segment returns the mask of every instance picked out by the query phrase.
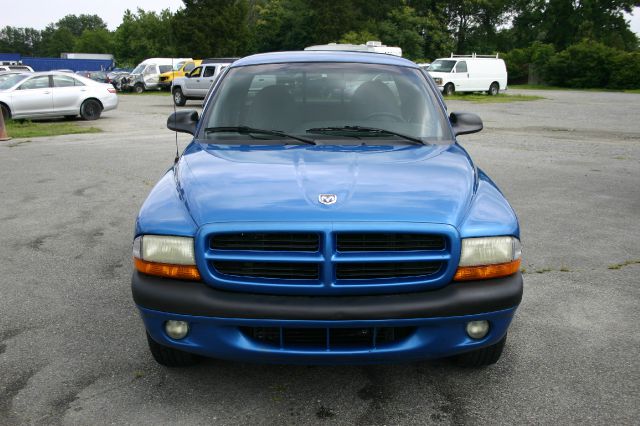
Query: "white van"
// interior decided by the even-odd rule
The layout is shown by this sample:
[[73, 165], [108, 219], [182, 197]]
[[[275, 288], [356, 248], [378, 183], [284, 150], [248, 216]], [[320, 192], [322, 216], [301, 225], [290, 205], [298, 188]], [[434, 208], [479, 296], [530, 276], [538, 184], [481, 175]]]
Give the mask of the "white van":
[[439, 58], [430, 64], [428, 72], [444, 95], [450, 95], [456, 92], [466, 92], [485, 91], [490, 95], [496, 95], [502, 90], [507, 90], [507, 72], [505, 62], [497, 56], [467, 55], [452, 55], [448, 58]]
[[131, 89], [138, 93], [148, 90], [155, 90], [160, 89], [159, 80], [160, 74], [167, 72], [172, 70], [174, 65], [182, 61], [191, 61], [193, 58], [149, 58], [138, 64], [127, 78], [127, 82], [123, 81], [124, 84], [123, 89]]

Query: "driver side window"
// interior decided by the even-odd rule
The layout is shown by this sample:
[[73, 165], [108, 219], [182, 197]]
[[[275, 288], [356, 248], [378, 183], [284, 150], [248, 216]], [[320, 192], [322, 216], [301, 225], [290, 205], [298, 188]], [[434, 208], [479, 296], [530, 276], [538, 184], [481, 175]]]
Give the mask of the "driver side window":
[[203, 67], [197, 67], [190, 73], [190, 77], [199, 77], [201, 76], [202, 68]]

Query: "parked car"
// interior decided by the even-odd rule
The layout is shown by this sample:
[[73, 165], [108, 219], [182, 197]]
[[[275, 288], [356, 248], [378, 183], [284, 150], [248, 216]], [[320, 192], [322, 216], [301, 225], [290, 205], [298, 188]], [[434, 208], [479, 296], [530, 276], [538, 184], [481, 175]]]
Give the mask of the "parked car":
[[[253, 55], [236, 61], [219, 78], [208, 96], [201, 116], [196, 110], [179, 110], [167, 119], [169, 129], [194, 135], [181, 156], [154, 187], [138, 213], [133, 241], [134, 272], [132, 279], [132, 294], [146, 328], [149, 348], [156, 361], [167, 366], [189, 366], [203, 356], [241, 361], [340, 364], [388, 362], [453, 357], [467, 366], [494, 364], [502, 353], [509, 325], [523, 295], [518, 218], [500, 191], [457, 142], [458, 136], [482, 130], [482, 121], [476, 114], [452, 112], [449, 116], [434, 81], [415, 64], [400, 57], [368, 53], [304, 51]], [[343, 88], [342, 96], [336, 96], [335, 87]]]
[[33, 72], [33, 70], [30, 66], [22, 65], [0, 65], [0, 72], [5, 71], [9, 71], [28, 72]]
[[196, 67], [189, 73], [183, 77], [173, 79], [171, 91], [173, 96], [174, 103], [179, 106], [185, 105], [188, 100], [200, 100], [205, 98], [213, 83], [225, 68], [231, 64], [237, 58], [225, 58], [223, 62], [208, 60], [200, 66]]
[[472, 92], [485, 91], [490, 95], [497, 95], [502, 90], [507, 90], [507, 69], [504, 61], [497, 56], [465, 55], [453, 55], [449, 58], [439, 58], [429, 65], [428, 72], [444, 95], [450, 95], [456, 92]]
[[100, 82], [105, 83], [111, 83], [111, 79], [108, 76], [107, 72], [103, 71], [76, 71], [75, 73], [89, 79]]
[[141, 93], [146, 90], [157, 90], [161, 88], [159, 84], [161, 74], [171, 71], [174, 65], [182, 61], [191, 60], [191, 58], [149, 58], [140, 63], [131, 73], [128, 77], [121, 80], [122, 90], [132, 90], [137, 93]]
[[197, 66], [201, 65], [202, 60], [184, 60], [186, 61], [181, 61], [175, 64], [173, 70], [164, 73], [160, 75], [159, 80], [159, 84], [162, 89], [170, 89], [173, 81], [176, 78], [183, 77], [187, 74], [191, 72]]
[[0, 106], [5, 119], [11, 118], [18, 119], [28, 118], [33, 119], [60, 116], [71, 118], [79, 115], [86, 120], [94, 120], [99, 118], [102, 112], [116, 109], [118, 104], [116, 92], [112, 85], [98, 82], [76, 75], [58, 72], [39, 72], [35, 73], [25, 73], [14, 75], [0, 83]]

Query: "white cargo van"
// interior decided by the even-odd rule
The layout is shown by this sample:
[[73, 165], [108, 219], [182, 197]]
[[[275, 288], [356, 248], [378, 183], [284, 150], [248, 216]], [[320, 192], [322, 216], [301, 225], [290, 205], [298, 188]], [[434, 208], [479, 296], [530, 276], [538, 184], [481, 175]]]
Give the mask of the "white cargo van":
[[490, 95], [496, 95], [502, 90], [507, 90], [507, 72], [505, 62], [497, 56], [467, 55], [452, 55], [448, 58], [439, 58], [429, 65], [428, 72], [444, 95], [450, 95], [456, 92], [466, 92], [485, 91]]
[[193, 60], [190, 58], [149, 58], [138, 64], [127, 78], [125, 82], [123, 78], [123, 89], [133, 90], [138, 93], [148, 90], [155, 90], [160, 89], [159, 80], [160, 74], [173, 70], [173, 65], [186, 60]]

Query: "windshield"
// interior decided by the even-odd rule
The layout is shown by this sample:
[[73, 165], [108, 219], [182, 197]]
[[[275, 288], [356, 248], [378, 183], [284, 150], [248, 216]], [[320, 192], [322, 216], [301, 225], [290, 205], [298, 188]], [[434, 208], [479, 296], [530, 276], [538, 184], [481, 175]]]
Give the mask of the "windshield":
[[188, 62], [186, 61], [181, 61], [177, 63], [176, 63], [173, 68], [173, 71], [177, 71], [181, 70], [183, 66]]
[[6, 90], [11, 88], [21, 81], [27, 78], [30, 75], [24, 74], [11, 74], [9, 75], [0, 75], [0, 90]]
[[354, 63], [290, 63], [248, 66], [231, 69], [223, 80], [203, 118], [204, 125], [198, 138], [211, 143], [254, 143], [258, 139], [281, 139], [280, 143], [291, 143], [290, 138], [260, 135], [246, 136], [252, 132], [221, 132], [219, 128], [249, 128], [284, 132], [288, 134], [312, 139], [319, 144], [382, 144], [415, 142], [411, 138], [419, 139], [418, 143], [451, 143], [453, 138], [446, 123], [446, 119], [424, 77], [418, 69], [396, 66]]
[[433, 72], [447, 72], [445, 73], [451, 72], [456, 63], [456, 60], [437, 60], [435, 61], [429, 65], [428, 71]]
[[130, 73], [135, 74], [140, 74], [145, 69], [146, 65], [147, 64], [139, 64], [139, 65], [135, 67], [133, 71]]

